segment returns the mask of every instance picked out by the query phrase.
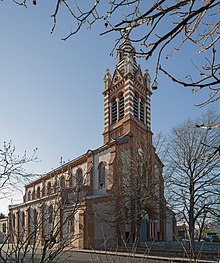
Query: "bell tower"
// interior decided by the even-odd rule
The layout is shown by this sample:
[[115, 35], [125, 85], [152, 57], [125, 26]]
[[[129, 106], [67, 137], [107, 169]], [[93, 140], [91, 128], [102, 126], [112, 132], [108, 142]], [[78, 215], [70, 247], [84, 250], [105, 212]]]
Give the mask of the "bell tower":
[[113, 76], [107, 68], [104, 78], [104, 131], [103, 135], [104, 139], [104, 143], [109, 143], [112, 139], [116, 139], [127, 135], [136, 136], [147, 136], [151, 141], [152, 134], [151, 129], [150, 98], [152, 93], [150, 89], [150, 78], [147, 68], [143, 75], [141, 69], [137, 62], [136, 63], [135, 50], [129, 40], [125, 39], [119, 49], [118, 56], [118, 61]]

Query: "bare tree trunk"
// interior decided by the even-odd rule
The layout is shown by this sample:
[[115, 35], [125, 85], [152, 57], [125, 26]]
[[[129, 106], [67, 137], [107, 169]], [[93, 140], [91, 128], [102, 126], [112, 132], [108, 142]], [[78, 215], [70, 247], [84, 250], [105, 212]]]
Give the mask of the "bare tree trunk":
[[195, 245], [194, 239], [195, 229], [194, 211], [194, 187], [193, 176], [190, 181], [190, 199], [189, 216], [189, 243], [190, 257], [192, 258], [194, 257]]
[[205, 221], [207, 217], [207, 213], [206, 211], [203, 217], [201, 225], [199, 227], [199, 234], [198, 241], [201, 241], [202, 236], [205, 224]]
[[168, 167], [167, 172], [167, 186], [170, 188], [168, 194], [170, 198], [168, 199], [171, 205], [178, 215], [180, 223], [187, 223], [188, 227], [189, 243], [189, 254], [192, 259], [195, 259], [195, 226], [200, 223], [200, 238], [205, 224], [204, 219], [205, 212], [213, 221], [219, 213], [219, 191], [218, 191], [220, 184], [219, 174], [220, 160], [218, 156], [213, 156], [212, 159], [207, 160], [205, 157], [213, 150], [205, 146], [212, 142], [219, 144], [220, 136], [220, 130], [203, 130], [196, 128], [196, 123], [210, 123], [210, 125], [215, 125], [215, 123], [219, 122], [220, 115], [217, 115], [215, 111], [207, 111], [207, 113], [197, 120], [189, 120], [173, 129], [169, 142], [169, 156], [167, 162]]
[[135, 239], [138, 246], [140, 246], [140, 236], [141, 220], [141, 210], [140, 195], [141, 197], [140, 191], [140, 187], [137, 192], [136, 207], [136, 218], [135, 222], [136, 224], [135, 231], [136, 229], [135, 234]]

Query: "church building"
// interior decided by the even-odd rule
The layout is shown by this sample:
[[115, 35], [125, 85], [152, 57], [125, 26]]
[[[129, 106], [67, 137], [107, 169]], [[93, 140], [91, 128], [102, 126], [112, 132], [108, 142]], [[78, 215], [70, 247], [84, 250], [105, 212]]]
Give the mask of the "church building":
[[43, 245], [46, 242], [59, 243], [78, 248], [98, 248], [136, 242], [140, 245], [147, 241], [172, 241], [174, 237], [175, 225], [175, 217], [171, 210], [167, 208], [164, 193], [164, 185], [162, 173], [163, 165], [156, 152], [152, 143], [151, 118], [151, 100], [150, 77], [147, 69], [143, 74], [140, 67], [136, 62], [135, 49], [128, 40], [124, 40], [118, 52], [118, 62], [113, 74], [107, 69], [104, 78], [104, 120], [103, 145], [97, 149], [89, 150], [84, 154], [64, 164], [26, 185], [23, 203], [9, 206], [9, 230], [11, 242], [27, 240], [31, 243], [36, 241]]

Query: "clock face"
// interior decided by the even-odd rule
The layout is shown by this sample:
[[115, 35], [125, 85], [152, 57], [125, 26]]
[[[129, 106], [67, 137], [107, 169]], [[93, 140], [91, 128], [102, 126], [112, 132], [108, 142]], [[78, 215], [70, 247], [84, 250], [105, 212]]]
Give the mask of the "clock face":
[[113, 83], [115, 84], [119, 81], [119, 77], [120, 76], [116, 75], [113, 80]]
[[140, 83], [143, 84], [143, 80], [141, 76], [142, 75], [138, 75], [138, 77], [137, 78]]

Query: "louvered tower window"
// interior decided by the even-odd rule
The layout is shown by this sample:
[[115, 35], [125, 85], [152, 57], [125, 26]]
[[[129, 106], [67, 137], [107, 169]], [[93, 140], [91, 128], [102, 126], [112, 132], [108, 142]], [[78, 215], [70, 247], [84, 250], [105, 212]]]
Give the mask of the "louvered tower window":
[[117, 120], [117, 102], [115, 98], [112, 102], [112, 124], [115, 124]]
[[138, 99], [136, 95], [135, 95], [133, 99], [133, 111], [134, 117], [138, 119]]
[[123, 119], [124, 117], [124, 97], [122, 94], [119, 100], [119, 120]]
[[143, 124], [144, 122], [144, 102], [141, 98], [140, 103], [140, 120]]

